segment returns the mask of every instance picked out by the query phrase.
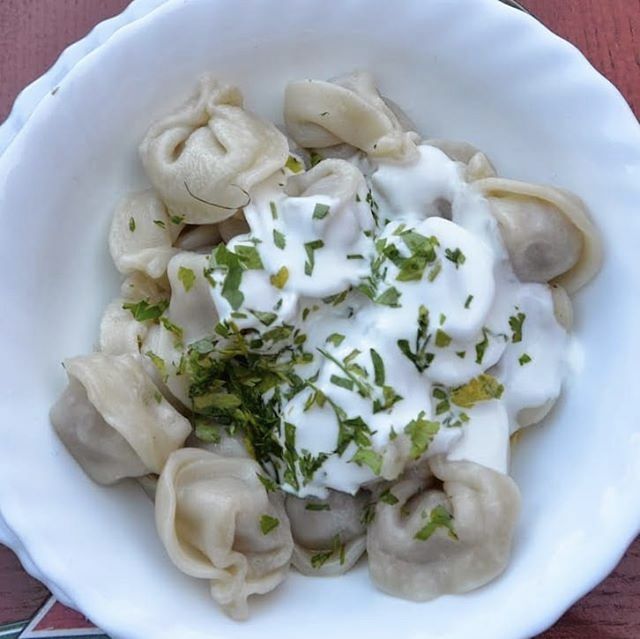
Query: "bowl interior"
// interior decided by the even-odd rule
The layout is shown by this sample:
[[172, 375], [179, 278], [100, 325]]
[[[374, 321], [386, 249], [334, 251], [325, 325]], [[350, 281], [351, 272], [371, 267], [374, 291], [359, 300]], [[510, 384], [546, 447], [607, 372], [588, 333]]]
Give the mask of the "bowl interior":
[[[640, 199], [640, 134], [631, 113], [617, 93], [571, 48], [527, 17], [492, 0], [404, 2], [349, 0], [330, 12], [323, 3], [258, 1], [247, 6], [230, 0], [175, 0], [122, 30], [80, 63], [43, 103], [0, 161], [0, 261], [4, 310], [0, 317], [0, 332], [5, 364], [0, 373], [0, 505], [3, 514], [45, 576], [114, 637], [141, 639], [268, 636], [297, 637], [303, 625], [309, 636], [366, 632], [369, 637], [410, 636], [469, 639], [481, 623], [486, 637], [512, 639], [540, 631], [608, 571], [640, 525], [637, 491], [640, 481], [640, 408], [621, 396], [637, 384], [639, 264], [635, 253], [640, 229], [636, 207]], [[59, 362], [65, 357], [93, 350], [102, 308], [118, 293], [118, 278], [105, 245], [111, 213], [121, 195], [146, 185], [136, 150], [148, 124], [184, 98], [204, 70], [241, 86], [248, 107], [280, 123], [283, 89], [288, 79], [331, 76], [357, 68], [370, 69], [378, 78], [382, 91], [403, 106], [425, 136], [464, 139], [485, 150], [503, 176], [550, 183], [573, 190], [588, 203], [604, 237], [607, 259], [601, 275], [576, 299], [576, 373], [567, 385], [565, 396], [542, 427], [531, 429], [514, 450], [513, 473], [523, 492], [523, 508], [512, 561], [502, 578], [475, 593], [419, 605], [386, 597], [370, 584], [364, 564], [341, 579], [311, 579], [295, 574], [275, 593], [253, 602], [251, 622], [239, 625], [223, 617], [209, 599], [206, 584], [181, 576], [165, 557], [154, 530], [152, 505], [134, 484], [102, 489], [86, 478], [54, 436], [48, 423], [47, 410], [66, 381]]]

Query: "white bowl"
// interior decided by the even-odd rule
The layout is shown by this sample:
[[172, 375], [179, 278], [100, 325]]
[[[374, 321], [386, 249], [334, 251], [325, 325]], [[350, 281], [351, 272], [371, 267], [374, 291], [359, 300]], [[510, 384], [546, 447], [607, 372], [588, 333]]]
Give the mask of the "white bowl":
[[[571, 47], [530, 18], [493, 0], [343, 0], [338, 4], [301, 1], [172, 0], [122, 28], [70, 70], [54, 95], [46, 95], [0, 159], [0, 270], [2, 274], [0, 328], [3, 362], [0, 374], [0, 511], [9, 541], [32, 571], [117, 639], [183, 639], [271, 637], [388, 637], [516, 639], [539, 633], [610, 571], [640, 528], [640, 404], [634, 396], [638, 388], [640, 277], [640, 128], [620, 95]], [[239, 625], [224, 617], [209, 599], [206, 584], [181, 576], [168, 561], [155, 534], [151, 504], [135, 484], [103, 489], [87, 479], [52, 433], [46, 412], [65, 381], [59, 362], [63, 357], [92, 350], [102, 307], [116, 294], [118, 279], [108, 257], [106, 237], [111, 211], [120, 195], [145, 183], [135, 150], [149, 122], [182, 99], [200, 73], [208, 69], [243, 87], [248, 106], [279, 121], [283, 87], [289, 78], [331, 76], [357, 67], [373, 70], [384, 92], [404, 107], [427, 136], [464, 138], [486, 151], [504, 176], [551, 183], [576, 191], [589, 203], [604, 237], [607, 263], [595, 282], [578, 295], [576, 332], [583, 346], [584, 368], [567, 386], [564, 398], [544, 427], [532, 430], [514, 452], [513, 473], [523, 492], [523, 510], [511, 564], [502, 578], [475, 593], [419, 604], [389, 598], [370, 585], [364, 564], [342, 579], [311, 579], [295, 574], [273, 594], [253, 603], [251, 621]]]

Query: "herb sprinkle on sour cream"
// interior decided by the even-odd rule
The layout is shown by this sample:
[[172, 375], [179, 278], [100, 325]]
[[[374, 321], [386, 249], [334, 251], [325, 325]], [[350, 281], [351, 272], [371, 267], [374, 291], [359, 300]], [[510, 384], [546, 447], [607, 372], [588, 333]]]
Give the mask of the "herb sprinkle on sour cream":
[[[328, 488], [351, 493], [377, 478], [393, 479], [418, 458], [443, 453], [507, 472], [510, 435], [519, 428], [521, 410], [542, 406], [559, 396], [568, 336], [555, 318], [552, 296], [547, 285], [520, 282], [515, 276], [486, 199], [465, 180], [463, 166], [432, 146], [420, 145], [418, 159], [410, 164], [377, 161], [326, 159], [305, 172], [301, 159], [291, 156], [284, 170], [256, 187], [244, 212], [250, 231], [214, 248], [205, 272], [219, 320], [214, 335], [186, 345], [180, 365], [189, 380], [189, 393], [197, 419], [197, 436], [214, 440], [222, 429], [240, 436], [264, 470], [263, 484], [303, 496], [326, 497]], [[180, 277], [187, 290], [194, 275], [184, 272]]]

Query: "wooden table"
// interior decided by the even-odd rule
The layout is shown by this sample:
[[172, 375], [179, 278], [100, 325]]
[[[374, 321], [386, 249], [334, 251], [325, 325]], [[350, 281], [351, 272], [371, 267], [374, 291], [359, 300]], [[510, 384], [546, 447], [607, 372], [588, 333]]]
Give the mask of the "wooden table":
[[[120, 11], [127, 4], [127, 0], [0, 0], [0, 121], [6, 117], [16, 93], [25, 85], [40, 75], [55, 59], [62, 48], [80, 38], [96, 23]], [[640, 0], [521, 0], [543, 23], [578, 46], [596, 67], [618, 86], [634, 108], [636, 115], [640, 114]], [[542, 635], [540, 639], [638, 639], [640, 635], [640, 537], [628, 552], [614, 573], [590, 594], [570, 609], [554, 628]], [[47, 597], [46, 590], [23, 572], [14, 556], [6, 549], [0, 548], [0, 625], [30, 617]]]

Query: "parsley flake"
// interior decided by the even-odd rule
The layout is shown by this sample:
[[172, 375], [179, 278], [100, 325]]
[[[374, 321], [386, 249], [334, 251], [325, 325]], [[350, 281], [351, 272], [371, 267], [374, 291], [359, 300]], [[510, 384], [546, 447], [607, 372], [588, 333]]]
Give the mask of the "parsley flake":
[[520, 312], [515, 315], [509, 318], [509, 325], [511, 329], [512, 333], [512, 343], [522, 342], [522, 336], [523, 326], [526, 316], [524, 313]]
[[266, 535], [270, 533], [279, 526], [280, 521], [276, 518], [265, 514], [260, 517], [260, 528], [263, 535]]
[[283, 289], [287, 282], [289, 277], [289, 272], [286, 266], [282, 266], [275, 275], [270, 275], [270, 283], [275, 287], [279, 289]]
[[273, 231], [273, 241], [275, 246], [280, 249], [284, 251], [286, 244], [286, 239], [284, 234], [275, 228]]
[[189, 292], [193, 288], [195, 281], [196, 277], [194, 272], [192, 269], [182, 266], [180, 266], [178, 270], [178, 279], [183, 285], [185, 292]]
[[330, 208], [329, 206], [321, 203], [316, 203], [312, 216], [312, 219], [316, 219], [320, 220], [325, 218], [329, 214]]
[[438, 528], [444, 528], [447, 532], [449, 537], [454, 540], [459, 540], [453, 525], [453, 516], [448, 512], [444, 506], [440, 505], [430, 511], [429, 516], [429, 522], [415, 534], [414, 538], [420, 541], [427, 541], [435, 532]]

